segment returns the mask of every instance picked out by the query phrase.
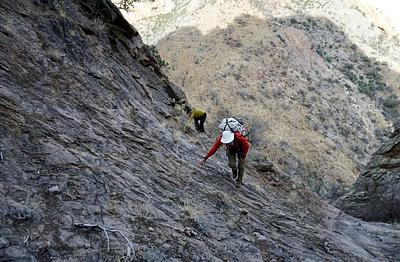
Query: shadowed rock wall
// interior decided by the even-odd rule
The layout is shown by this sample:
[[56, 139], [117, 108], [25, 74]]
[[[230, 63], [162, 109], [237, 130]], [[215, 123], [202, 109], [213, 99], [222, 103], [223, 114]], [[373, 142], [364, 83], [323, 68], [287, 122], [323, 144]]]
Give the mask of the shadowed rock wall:
[[391, 222], [400, 220], [400, 130], [400, 121], [395, 124], [393, 133], [390, 139], [375, 153], [370, 162], [367, 169], [357, 180], [350, 192], [338, 201], [337, 206], [347, 213], [368, 221], [386, 221]]

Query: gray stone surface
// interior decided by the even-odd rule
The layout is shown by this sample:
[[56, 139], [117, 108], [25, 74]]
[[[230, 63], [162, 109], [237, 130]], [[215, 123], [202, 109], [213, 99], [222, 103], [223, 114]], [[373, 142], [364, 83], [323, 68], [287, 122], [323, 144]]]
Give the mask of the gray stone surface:
[[339, 208], [352, 215], [368, 221], [376, 221], [395, 222], [400, 220], [400, 130], [397, 124], [395, 124], [393, 133], [389, 141], [383, 144], [381, 148], [374, 154], [365, 172], [359, 177], [349, 193], [338, 200], [337, 205]]
[[[392, 225], [380, 223], [367, 223], [349, 216], [321, 201], [301, 184], [297, 184], [287, 175], [278, 171], [260, 174], [250, 164], [244, 178], [244, 185], [238, 190], [229, 177], [230, 172], [221, 153], [203, 167], [197, 164], [213, 140], [203, 136], [193, 137], [180, 132], [186, 116], [171, 105], [171, 93], [164, 88], [168, 81], [164, 75], [156, 70], [157, 65], [140, 62], [145, 54], [140, 37], [121, 18], [119, 12], [106, 1], [15, 1], [5, 0], [0, 3], [0, 141], [1, 148], [0, 173], [0, 236], [10, 243], [0, 250], [0, 258], [6, 261], [116, 261], [124, 259], [132, 261], [276, 261], [365, 261], [400, 260], [398, 230]], [[61, 190], [56, 195], [47, 190], [56, 184]]]

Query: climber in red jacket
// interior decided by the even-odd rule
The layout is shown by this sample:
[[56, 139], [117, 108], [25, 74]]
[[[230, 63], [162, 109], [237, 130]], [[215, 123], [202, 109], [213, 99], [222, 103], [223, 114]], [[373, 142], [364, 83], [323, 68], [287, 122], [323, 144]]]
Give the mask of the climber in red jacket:
[[[235, 132], [227, 131], [223, 131], [218, 137], [216, 141], [213, 146], [208, 153], [200, 163], [204, 165], [209, 157], [211, 157], [219, 148], [222, 144], [226, 144], [226, 152], [229, 161], [228, 165], [232, 170], [233, 177], [236, 181], [236, 186], [239, 187], [241, 186], [244, 171], [245, 163], [245, 159], [249, 149], [249, 143], [247, 140], [239, 131]], [[236, 156], [238, 160], [237, 167], [236, 165]]]

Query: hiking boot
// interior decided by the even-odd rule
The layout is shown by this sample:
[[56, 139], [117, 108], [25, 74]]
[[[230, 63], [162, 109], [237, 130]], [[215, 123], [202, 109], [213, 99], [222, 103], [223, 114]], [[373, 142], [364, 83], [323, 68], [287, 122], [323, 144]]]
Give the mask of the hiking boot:
[[240, 188], [242, 184], [241, 181], [236, 180], [235, 185], [237, 188]]
[[232, 169], [232, 176], [233, 180], [237, 180], [238, 176], [238, 172], [237, 169]]

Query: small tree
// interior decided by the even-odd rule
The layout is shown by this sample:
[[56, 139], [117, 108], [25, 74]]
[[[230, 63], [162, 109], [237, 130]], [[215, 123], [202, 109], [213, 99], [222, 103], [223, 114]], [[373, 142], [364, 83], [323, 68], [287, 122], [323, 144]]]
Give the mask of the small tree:
[[129, 11], [133, 8], [133, 3], [138, 1], [136, 0], [122, 0], [118, 2], [117, 5], [119, 8], [124, 10], [128, 12]]
[[154, 0], [121, 0], [116, 3], [117, 7], [124, 10], [128, 12], [131, 11], [134, 7], [133, 3], [138, 2], [154, 2]]
[[145, 45], [149, 51], [152, 56], [153, 56], [156, 61], [161, 67], [166, 68], [168, 67], [168, 63], [164, 60], [161, 57], [156, 47], [157, 46], [151, 45], [146, 45], [145, 43]]

